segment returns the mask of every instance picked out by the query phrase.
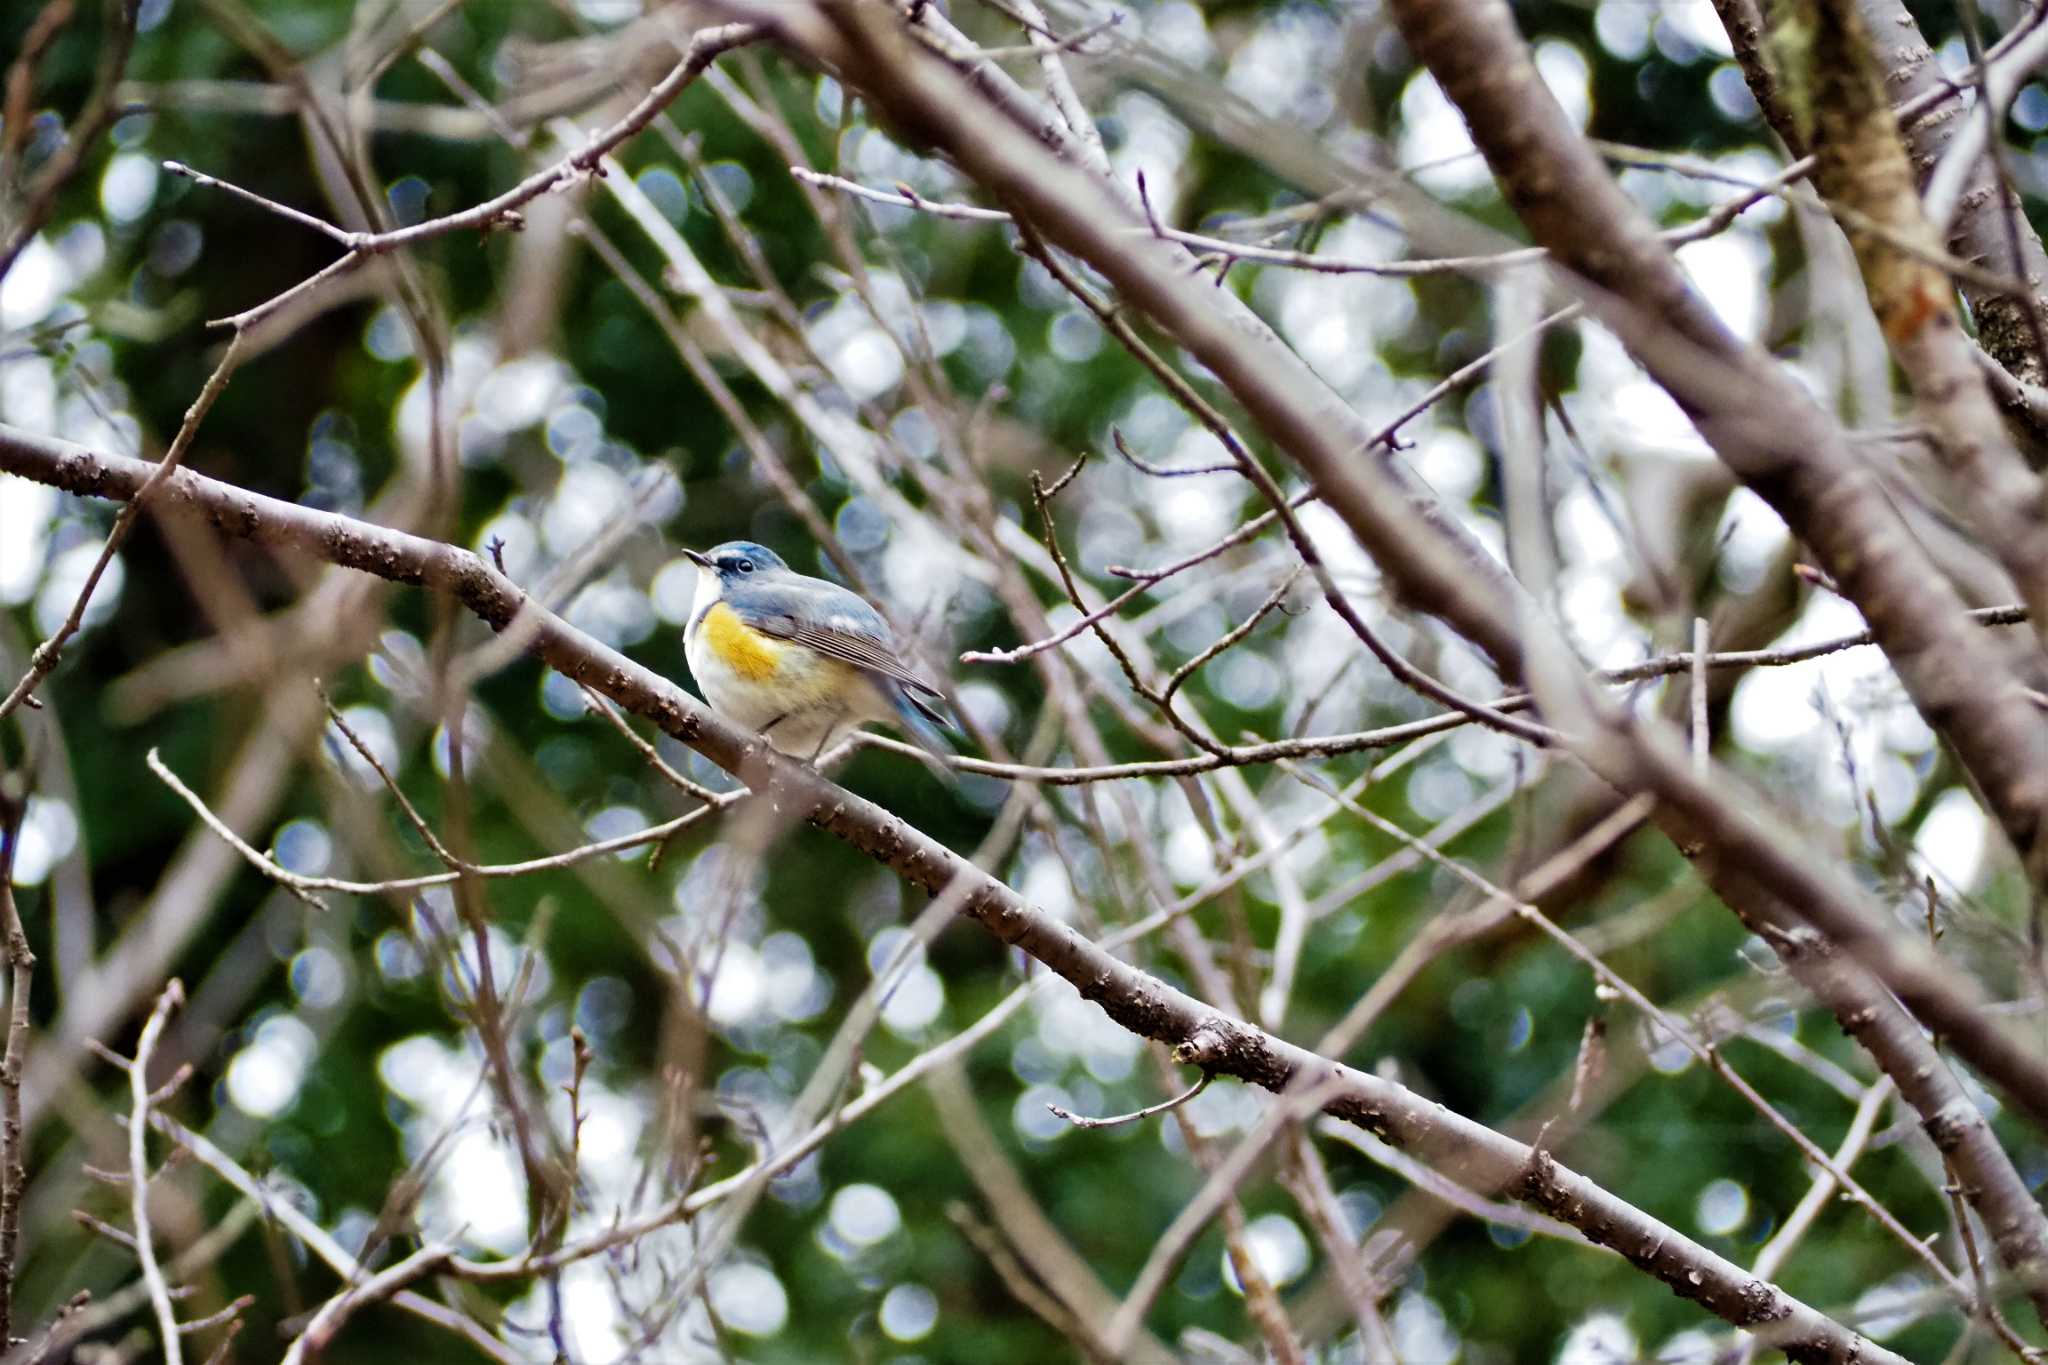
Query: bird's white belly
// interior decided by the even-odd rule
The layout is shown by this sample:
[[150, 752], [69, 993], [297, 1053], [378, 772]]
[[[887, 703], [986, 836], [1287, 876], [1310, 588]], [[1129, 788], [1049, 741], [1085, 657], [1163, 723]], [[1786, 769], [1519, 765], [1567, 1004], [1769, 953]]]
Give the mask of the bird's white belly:
[[869, 677], [851, 666], [818, 655], [802, 646], [782, 645], [773, 670], [761, 677], [757, 668], [744, 673], [728, 664], [693, 625], [685, 644], [686, 659], [706, 701], [721, 716], [752, 731], [764, 732], [772, 745], [782, 752], [805, 759], [815, 758], [829, 744], [863, 722], [889, 719], [894, 711]]

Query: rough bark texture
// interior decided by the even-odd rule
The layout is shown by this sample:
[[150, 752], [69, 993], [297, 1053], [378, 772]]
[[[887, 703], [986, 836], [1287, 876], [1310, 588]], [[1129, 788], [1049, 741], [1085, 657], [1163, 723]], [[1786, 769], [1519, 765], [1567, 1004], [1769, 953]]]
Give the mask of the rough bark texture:
[[1796, 7], [1802, 29], [1810, 35], [1810, 67], [1803, 75], [1812, 100], [1810, 126], [1819, 188], [1829, 200], [1854, 212], [1844, 226], [1876, 315], [1962, 503], [2029, 606], [2038, 636], [2048, 629], [2048, 533], [2041, 482], [2014, 451], [1956, 311], [1954, 285], [1922, 252], [1939, 249], [1894, 122], [1886, 105], [1869, 37], [1851, 0], [1814, 0]]
[[[1989, 157], [1971, 170], [1948, 232], [1948, 249], [1959, 258], [2023, 281], [2039, 300], [2048, 281], [2048, 252]], [[1926, 97], [1948, 82], [1915, 23], [1900, 0], [1855, 0], [1883, 73], [1885, 97], [1893, 108]], [[1966, 280], [1957, 282], [1976, 322], [1979, 342], [2011, 374], [2035, 385], [2047, 381], [2022, 301]], [[1917, 183], [1924, 186], [1964, 119], [1984, 116], [1974, 105], [1950, 98], [1905, 123], [1902, 130]], [[2019, 260], [2012, 259], [2007, 217], [2019, 236]], [[1765, 104], [1766, 114], [1777, 128], [1776, 114]], [[1747, 77], [1751, 62], [1741, 60]]]

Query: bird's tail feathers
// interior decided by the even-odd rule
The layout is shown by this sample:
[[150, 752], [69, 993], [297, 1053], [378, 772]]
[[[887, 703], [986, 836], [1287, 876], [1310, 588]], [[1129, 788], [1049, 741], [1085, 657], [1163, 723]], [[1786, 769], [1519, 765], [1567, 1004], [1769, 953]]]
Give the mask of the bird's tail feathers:
[[905, 687], [897, 686], [891, 690], [898, 721], [905, 735], [931, 756], [927, 764], [951, 785], [958, 782], [957, 774], [946, 761], [953, 752], [953, 747], [946, 739], [947, 732], [957, 732], [950, 719], [939, 709]]

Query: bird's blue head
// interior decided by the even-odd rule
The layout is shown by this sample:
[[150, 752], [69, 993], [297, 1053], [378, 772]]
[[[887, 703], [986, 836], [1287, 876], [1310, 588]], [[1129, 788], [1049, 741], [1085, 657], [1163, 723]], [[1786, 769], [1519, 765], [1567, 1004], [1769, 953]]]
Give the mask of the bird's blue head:
[[685, 549], [684, 554], [703, 571], [716, 577], [722, 586], [734, 585], [756, 577], [789, 572], [787, 564], [771, 550], [757, 543], [748, 541], [730, 541], [703, 552]]

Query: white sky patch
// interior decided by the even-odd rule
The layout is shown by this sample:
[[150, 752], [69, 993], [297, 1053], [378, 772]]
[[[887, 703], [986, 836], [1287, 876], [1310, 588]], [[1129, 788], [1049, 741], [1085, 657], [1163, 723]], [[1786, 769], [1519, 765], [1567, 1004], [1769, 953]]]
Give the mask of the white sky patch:
[[[590, 1365], [609, 1365], [625, 1355], [620, 1337], [623, 1325], [602, 1258], [593, 1258], [564, 1267], [560, 1280], [564, 1324], [568, 1331], [574, 1358]], [[545, 1287], [536, 1285], [536, 1294], [545, 1294]]]
[[1139, 171], [1146, 175], [1148, 197], [1162, 219], [1170, 221], [1177, 216], [1180, 173], [1192, 140], [1187, 128], [1157, 101], [1147, 95], [1134, 91], [1121, 94], [1114, 103], [1114, 116], [1124, 125], [1125, 140], [1111, 155], [1113, 169], [1123, 182], [1132, 186]]
[[943, 980], [929, 966], [917, 965], [904, 974], [891, 989], [883, 1006], [882, 1022], [890, 1032], [907, 1039], [917, 1039], [937, 1020], [944, 1008], [945, 994]]
[[580, 1131], [579, 1160], [583, 1171], [601, 1180], [608, 1181], [630, 1178], [635, 1166], [633, 1159], [649, 1106], [615, 1092], [586, 1076], [581, 1096], [584, 1116]]
[[1300, 12], [1283, 11], [1261, 25], [1237, 49], [1225, 74], [1225, 86], [1258, 108], [1273, 112], [1293, 108], [1316, 87], [1324, 85], [1323, 61], [1330, 38], [1325, 25], [1308, 20]]
[[939, 1306], [936, 1296], [923, 1285], [907, 1282], [894, 1285], [885, 1296], [879, 1314], [880, 1324], [885, 1334], [895, 1341], [909, 1343], [920, 1340], [931, 1332], [938, 1320]]
[[294, 1098], [317, 1051], [317, 1042], [309, 1026], [293, 1015], [274, 1015], [258, 1026], [251, 1042], [237, 1053], [228, 1066], [224, 1083], [230, 1100], [245, 1113], [257, 1119], [271, 1119], [284, 1110]]
[[630, 510], [630, 491], [625, 479], [617, 472], [596, 462], [583, 462], [566, 467], [554, 493], [540, 519], [541, 540], [549, 553], [559, 559], [568, 557]]
[[1400, 1359], [1408, 1365], [1450, 1365], [1460, 1354], [1462, 1345], [1459, 1335], [1437, 1303], [1425, 1295], [1411, 1292], [1400, 1299], [1389, 1324]]
[[943, 617], [943, 609], [963, 587], [962, 579], [978, 572], [960, 552], [958, 548], [923, 522], [893, 527], [883, 559], [883, 574], [887, 587], [886, 597], [908, 621], [935, 622]]
[[[1263, 1114], [1267, 1103], [1263, 1095], [1240, 1082], [1213, 1083], [1182, 1108], [1201, 1137], [1216, 1138], [1251, 1128]], [[1161, 1142], [1178, 1142], [1179, 1131], [1175, 1124], [1161, 1125]]]
[[860, 1249], [876, 1245], [892, 1236], [901, 1228], [902, 1220], [897, 1203], [888, 1192], [873, 1184], [855, 1183], [843, 1187], [832, 1197], [828, 1217], [832, 1231], [845, 1243]]
[[[384, 711], [374, 706], [360, 705], [343, 709], [341, 716], [351, 732], [388, 772], [397, 773], [399, 758], [398, 743], [392, 724]], [[359, 779], [373, 783], [378, 781], [375, 771], [347, 738], [336, 731], [327, 736], [324, 748], [331, 760]]]
[[1986, 819], [1973, 798], [1960, 787], [1945, 791], [1935, 802], [1914, 836], [1915, 850], [1944, 882], [1962, 891], [1975, 886], [1983, 867], [1989, 833]]
[[98, 223], [88, 220], [77, 220], [57, 231], [55, 245], [72, 273], [74, 279], [83, 279], [97, 272], [105, 264], [106, 254], [105, 233]]
[[[586, 819], [584, 826], [586, 838], [592, 842], [599, 842], [630, 835], [646, 828], [649, 822], [644, 812], [629, 804], [619, 804], [603, 808]], [[623, 859], [645, 856], [645, 849], [627, 848], [612, 856]]]
[[1402, 93], [1399, 162], [1405, 168], [1420, 168], [1413, 177], [1423, 189], [1440, 196], [1456, 196], [1490, 183], [1491, 173], [1483, 158], [1477, 152], [1463, 118], [1430, 75], [1419, 72]]
[[889, 982], [882, 1010], [883, 1025], [891, 1032], [906, 1038], [916, 1038], [937, 1019], [945, 1004], [944, 981], [925, 963], [924, 950], [907, 929], [893, 925], [878, 932], [870, 942], [867, 955], [871, 971]]
[[[521, 513], [508, 510], [494, 517], [480, 532], [473, 547], [480, 554], [495, 554], [503, 559], [506, 573], [517, 582], [534, 577], [542, 562], [539, 534], [531, 521]], [[492, 548], [494, 541], [497, 546], [495, 553]]]
[[[461, 752], [466, 771], [473, 771], [485, 752], [490, 736], [487, 720], [475, 709], [465, 708]], [[430, 753], [435, 771], [445, 779], [451, 774], [452, 738], [445, 725], [436, 728], [430, 744]]]
[[1162, 850], [1165, 867], [1177, 886], [1192, 887], [1199, 884], [1214, 873], [1215, 863], [1213, 846], [1207, 835], [1191, 817], [1178, 822], [1168, 835]]
[[1595, 33], [1602, 45], [1611, 55], [1624, 61], [1632, 61], [1642, 56], [1648, 47], [1650, 24], [1654, 16], [1649, 7], [1636, 0], [1602, 0], [1595, 14]]
[[1765, 314], [1763, 279], [1766, 251], [1750, 233], [1738, 230], [1680, 246], [1674, 254], [1693, 284], [1733, 333], [1747, 340], [1757, 339]]
[[614, 648], [627, 649], [640, 643], [654, 632], [659, 619], [646, 593], [623, 580], [623, 569], [606, 580], [586, 586], [570, 603], [564, 614], [571, 624]]
[[[1718, 158], [1716, 164], [1729, 173], [1760, 184], [1776, 176], [1782, 169], [1781, 164], [1771, 155], [1757, 148], [1745, 147]], [[1776, 197], [1768, 197], [1744, 210], [1740, 221], [1745, 229], [1753, 229], [1779, 222], [1789, 210], [1784, 201]], [[1718, 199], [1729, 196], [1734, 191], [1724, 185], [1714, 197]], [[1721, 27], [1717, 20], [1713, 26], [1718, 33]]]
[[1054, 918], [1063, 921], [1071, 919], [1075, 909], [1073, 890], [1066, 868], [1056, 856], [1046, 852], [1030, 861], [1017, 884], [1020, 896]]
[[[1247, 1226], [1245, 1240], [1250, 1257], [1269, 1282], [1277, 1288], [1283, 1288], [1301, 1277], [1311, 1264], [1310, 1248], [1306, 1237], [1294, 1221], [1282, 1214], [1272, 1213], [1259, 1216]], [[1234, 1292], [1243, 1292], [1227, 1248], [1222, 1253], [1224, 1280]]]
[[1746, 593], [1762, 585], [1764, 575], [1791, 536], [1779, 513], [1747, 487], [1734, 490], [1725, 506], [1717, 537], [1721, 546], [1719, 573], [1724, 584], [1731, 592]]
[[390, 1045], [378, 1056], [377, 1069], [381, 1082], [393, 1094], [440, 1117], [451, 1116], [462, 1095], [474, 1082], [477, 1067], [460, 1053], [427, 1034], [418, 1034]]
[[1558, 610], [1572, 637], [1600, 667], [1619, 667], [1640, 659], [1646, 653], [1644, 633], [1625, 611], [1617, 575], [1621, 566], [1594, 568], [1576, 566], [1559, 573], [1557, 589]]
[[1914, 755], [1926, 753], [1933, 748], [1937, 740], [1936, 734], [1917, 711], [1909, 707], [1900, 707], [1889, 710], [1884, 719], [1885, 740], [1890, 750], [1903, 755]]
[[[35, 618], [38, 631], [46, 637], [55, 633], [67, 618], [103, 548], [102, 542], [94, 541], [76, 545], [60, 554], [52, 564], [36, 600]], [[112, 615], [118, 605], [125, 575], [122, 559], [117, 553], [101, 574], [82, 617], [84, 627], [90, 628], [103, 622]]]
[[17, 837], [12, 879], [19, 887], [40, 885], [61, 861], [70, 855], [77, 843], [78, 821], [70, 805], [62, 800], [41, 796], [30, 796]]
[[1673, 399], [1638, 367], [1610, 332], [1590, 324], [1578, 329], [1583, 346], [1578, 388], [1582, 396], [1602, 395], [1606, 400], [1583, 403], [1584, 434], [1595, 447], [1618, 445], [1628, 449], [1669, 448], [1673, 453], [1697, 451], [1702, 459], [1712, 458], [1693, 425]]
[[431, 449], [432, 431], [431, 422], [432, 414], [430, 387], [423, 371], [402, 393], [392, 413], [392, 430], [397, 443], [407, 451], [419, 452]]
[[771, 935], [761, 943], [759, 953], [764, 973], [764, 990], [769, 1008], [784, 1021], [801, 1022], [817, 1017], [830, 1003], [833, 993], [831, 980], [818, 970], [808, 945], [800, 935], [784, 931]]
[[[1835, 698], [1850, 697], [1891, 675], [1883, 653], [1870, 649], [1849, 649], [1793, 666], [1754, 670], [1738, 684], [1730, 712], [1737, 741], [1747, 748], [1766, 753], [1800, 749], [1823, 739], [1814, 702], [1817, 684]], [[1855, 608], [1833, 594], [1817, 593], [1810, 599], [1798, 623], [1773, 643], [1777, 647], [1794, 647], [1861, 631], [1865, 623]]]
[[1358, 383], [1376, 362], [1371, 345], [1371, 334], [1365, 320], [1346, 310], [1331, 307], [1325, 292], [1322, 308], [1301, 325], [1289, 329], [1288, 335], [1302, 355], [1334, 388], [1346, 390]]
[[1554, 39], [1541, 42], [1535, 47], [1534, 58], [1539, 74], [1575, 126], [1584, 129], [1591, 113], [1591, 99], [1589, 85], [1589, 67], [1584, 56], [1574, 44]]
[[[77, 393], [66, 394], [60, 405], [56, 430], [77, 444], [134, 456], [141, 448], [140, 425], [129, 411], [100, 409]], [[110, 401], [123, 401], [125, 392], [118, 383], [107, 382], [102, 391]]]
[[425, 649], [416, 636], [407, 631], [391, 628], [380, 633], [377, 648], [368, 660], [369, 670], [379, 685], [397, 694], [411, 698], [421, 696], [429, 670], [429, 660]]
[[505, 362], [492, 371], [480, 384], [472, 401], [473, 410], [504, 432], [521, 430], [538, 422], [552, 407], [559, 392], [569, 381], [567, 369], [558, 359], [542, 354], [534, 354]]
[[[56, 430], [58, 406], [58, 387], [53, 366], [42, 356], [27, 355], [0, 366], [0, 415], [13, 424], [46, 433]], [[8, 326], [4, 321], [6, 289], [22, 273], [26, 252], [0, 284], [0, 326]]]
[[1906, 1273], [1882, 1282], [1865, 1291], [1856, 1301], [1853, 1317], [1871, 1338], [1882, 1341], [1904, 1330], [1924, 1316], [1932, 1302], [1927, 1281], [1917, 1275]]
[[1732, 1180], [1721, 1178], [1709, 1182], [1702, 1190], [1696, 1202], [1695, 1219], [1701, 1231], [1711, 1236], [1726, 1236], [1738, 1230], [1748, 1218], [1750, 1206], [1749, 1194], [1743, 1186]]
[[1485, 465], [1476, 442], [1468, 433], [1443, 426], [1433, 426], [1419, 439], [1415, 448], [1407, 453], [1408, 463], [1446, 500], [1454, 504], [1467, 502], [1480, 487], [1485, 473]]
[[1593, 491], [1583, 480], [1575, 478], [1556, 503], [1557, 533], [1573, 563], [1617, 573], [1626, 570], [1627, 549], [1613, 519]]
[[[1173, 547], [1191, 549], [1209, 544], [1224, 535], [1235, 519], [1233, 506], [1214, 476], [1203, 476], [1170, 481], [1165, 488], [1152, 493], [1159, 525]], [[1190, 432], [1175, 444], [1168, 461], [1174, 467], [1212, 464], [1229, 459], [1219, 444], [1207, 433]]]
[[1089, 502], [1081, 509], [1074, 534], [1081, 564], [1092, 566], [1113, 563], [1129, 564], [1148, 552], [1150, 543], [1143, 524], [1129, 505], [1113, 499], [1096, 499]]
[[142, 153], [124, 152], [112, 157], [102, 177], [100, 195], [102, 206], [110, 218], [122, 223], [133, 222], [147, 213], [154, 200], [161, 172], [155, 159]]
[[788, 1320], [788, 1296], [778, 1277], [765, 1265], [749, 1261], [740, 1261], [721, 1266], [708, 1277], [707, 1287], [712, 1306], [719, 1319], [730, 1329], [753, 1337], [772, 1337], [782, 1331]]
[[289, 965], [288, 976], [293, 991], [302, 1006], [318, 1010], [328, 1010], [339, 1004], [345, 995], [349, 980], [349, 968], [339, 955], [325, 946], [316, 944], [294, 955]]
[[33, 326], [49, 314], [72, 282], [62, 256], [39, 234], [30, 240], [0, 284], [0, 330], [14, 330]]
[[893, 340], [882, 329], [870, 327], [855, 334], [826, 357], [834, 375], [856, 401], [868, 401], [879, 397], [892, 389], [901, 381], [904, 371], [903, 355]]
[[1214, 56], [1214, 45], [1209, 35], [1205, 18], [1197, 7], [1183, 0], [1169, 0], [1150, 9], [1127, 12], [1127, 24], [1136, 29], [1141, 23], [1143, 36], [1166, 54], [1185, 65], [1198, 68], [1204, 66]]
[[955, 695], [961, 710], [974, 725], [996, 734], [1007, 733], [1015, 718], [1015, 712], [1007, 695], [991, 682], [972, 681], [960, 685]]
[[638, 16], [642, 11], [640, 0], [577, 0], [576, 8], [579, 15], [593, 24], [610, 26], [622, 24]]
[[1719, 1354], [1719, 1348], [1713, 1336], [1701, 1329], [1685, 1329], [1668, 1338], [1653, 1356], [1658, 1365], [1713, 1365]]
[[765, 985], [759, 957], [750, 945], [728, 939], [716, 951], [716, 973], [710, 993], [707, 1012], [714, 1023], [728, 1027], [745, 1022], [755, 1014], [763, 1002]]
[[1732, 57], [1732, 47], [1724, 27], [1709, 0], [1664, 0], [1656, 8], [1657, 21], [1673, 29], [1694, 46], [1723, 59]]
[[515, 1252], [526, 1242], [526, 1201], [523, 1181], [512, 1152], [481, 1127], [468, 1127], [446, 1146], [446, 1157], [421, 1204], [421, 1222], [427, 1236], [481, 1246], [506, 1255]]
[[1601, 1312], [1584, 1319], [1572, 1328], [1559, 1351], [1556, 1365], [1616, 1365], [1639, 1358], [1639, 1344], [1635, 1334], [1618, 1314]]
[[1378, 568], [1339, 516], [1324, 503], [1316, 502], [1299, 508], [1298, 521], [1332, 573], [1349, 588], [1356, 580], [1363, 579], [1370, 583], [1377, 583], [1380, 577]]
[[1099, 1080], [1113, 1082], [1127, 1076], [1138, 1054], [1138, 1044], [1134, 1036], [1116, 1026], [1097, 1005], [1081, 998], [1071, 986], [1064, 985], [1043, 991], [1037, 998], [1036, 1037], [1051, 1053], [1082, 1058], [1090, 1073]]

